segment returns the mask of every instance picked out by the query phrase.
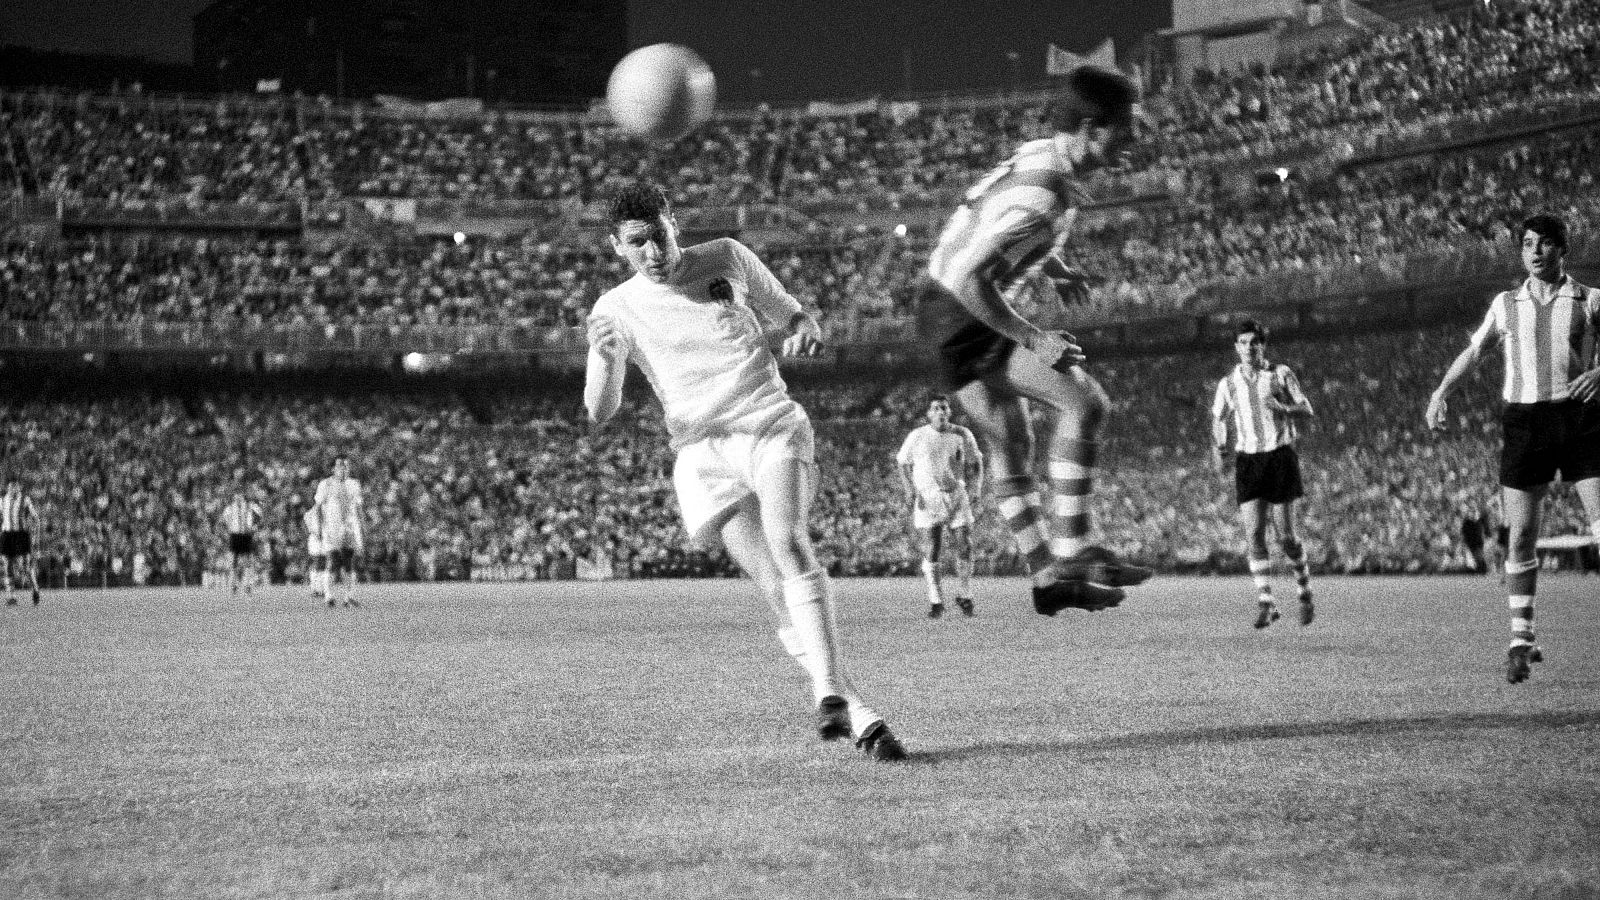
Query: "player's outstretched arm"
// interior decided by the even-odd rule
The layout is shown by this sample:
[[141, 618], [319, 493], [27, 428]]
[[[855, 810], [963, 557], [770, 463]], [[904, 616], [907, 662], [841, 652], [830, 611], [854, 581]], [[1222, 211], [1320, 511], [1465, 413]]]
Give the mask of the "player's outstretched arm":
[[1478, 359], [1481, 345], [1475, 342], [1468, 345], [1454, 360], [1430, 398], [1425, 414], [1426, 423], [1431, 429], [1442, 430], [1447, 426], [1448, 406], [1447, 399], [1458, 381], [1468, 372]]
[[623, 352], [622, 340], [611, 320], [604, 317], [591, 317], [588, 325], [589, 351], [587, 361], [584, 394], [585, 407], [590, 421], [596, 425], [603, 424], [615, 415], [620, 407], [626, 370], [626, 359]]

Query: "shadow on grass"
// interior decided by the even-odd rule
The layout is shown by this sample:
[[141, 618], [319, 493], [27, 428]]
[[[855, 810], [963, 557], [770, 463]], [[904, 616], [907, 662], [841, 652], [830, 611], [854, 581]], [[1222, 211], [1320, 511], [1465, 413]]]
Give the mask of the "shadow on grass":
[[1094, 754], [1113, 751], [1155, 749], [1205, 743], [1223, 744], [1284, 739], [1449, 732], [1483, 729], [1547, 729], [1600, 725], [1600, 710], [1514, 713], [1474, 713], [1383, 719], [1351, 719], [1325, 722], [1287, 723], [1210, 727], [1063, 741], [982, 743], [946, 750], [912, 753], [911, 763], [922, 764], [1001, 756], [1025, 756], [1041, 754]]

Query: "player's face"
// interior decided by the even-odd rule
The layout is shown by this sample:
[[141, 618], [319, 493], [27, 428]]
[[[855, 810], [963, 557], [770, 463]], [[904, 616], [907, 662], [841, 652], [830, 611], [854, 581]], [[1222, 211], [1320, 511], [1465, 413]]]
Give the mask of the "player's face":
[[1553, 281], [1561, 277], [1562, 265], [1566, 250], [1556, 245], [1550, 238], [1530, 230], [1524, 233], [1521, 244], [1521, 253], [1524, 266], [1529, 275], [1544, 280]]
[[1117, 169], [1127, 166], [1127, 157], [1132, 148], [1133, 134], [1132, 129], [1124, 126], [1108, 127], [1098, 127], [1086, 124], [1082, 128], [1082, 157], [1073, 161], [1081, 169]]
[[630, 220], [620, 223], [611, 238], [614, 251], [628, 262], [633, 271], [654, 282], [661, 283], [669, 279], [681, 256], [675, 224], [670, 216], [662, 215], [652, 220]]
[[951, 410], [948, 404], [944, 402], [932, 402], [929, 406], [926, 415], [931, 426], [942, 431], [949, 423], [951, 416]]
[[1264, 357], [1264, 342], [1259, 334], [1251, 332], [1238, 335], [1235, 342], [1235, 350], [1241, 363], [1252, 366], [1260, 364]]

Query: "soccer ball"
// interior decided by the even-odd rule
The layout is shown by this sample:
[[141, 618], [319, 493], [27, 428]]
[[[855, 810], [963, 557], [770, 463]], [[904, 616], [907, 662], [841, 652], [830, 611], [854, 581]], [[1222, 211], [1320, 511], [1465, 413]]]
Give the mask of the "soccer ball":
[[607, 86], [607, 104], [612, 118], [620, 128], [633, 135], [653, 141], [671, 141], [682, 137], [710, 118], [715, 102], [715, 78], [709, 67], [694, 51], [678, 44], [662, 43], [642, 47], [627, 54], [612, 71]]

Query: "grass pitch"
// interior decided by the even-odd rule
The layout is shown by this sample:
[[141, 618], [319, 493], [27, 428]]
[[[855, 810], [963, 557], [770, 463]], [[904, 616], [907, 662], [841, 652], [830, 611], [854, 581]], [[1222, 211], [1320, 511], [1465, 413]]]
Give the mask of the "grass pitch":
[[886, 766], [813, 738], [808, 690], [745, 581], [363, 586], [364, 609], [322, 609], [296, 587], [242, 600], [200, 590], [49, 593], [41, 607], [0, 608], [0, 897], [1105, 898], [1590, 898], [1600, 890], [1600, 579], [1564, 576], [1542, 582], [1539, 624], [1547, 659], [1522, 686], [1503, 681], [1508, 618], [1502, 587], [1487, 579], [1320, 579], [1318, 622], [1304, 630], [1287, 617], [1265, 632], [1252, 631], [1253, 593], [1244, 579], [1154, 579], [1118, 610], [1045, 619], [1028, 612], [1021, 581], [980, 582], [978, 617], [927, 621], [916, 580], [850, 580], [839, 583], [847, 670], [913, 752], [908, 764]]

